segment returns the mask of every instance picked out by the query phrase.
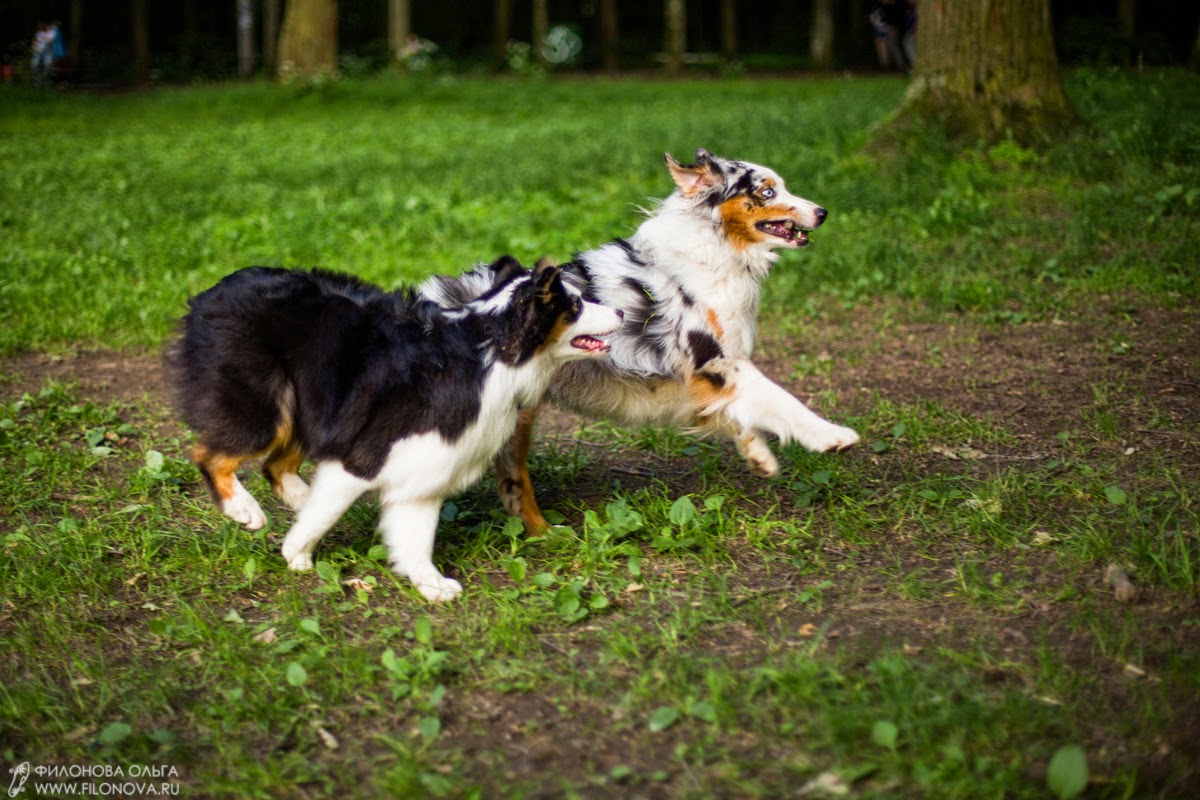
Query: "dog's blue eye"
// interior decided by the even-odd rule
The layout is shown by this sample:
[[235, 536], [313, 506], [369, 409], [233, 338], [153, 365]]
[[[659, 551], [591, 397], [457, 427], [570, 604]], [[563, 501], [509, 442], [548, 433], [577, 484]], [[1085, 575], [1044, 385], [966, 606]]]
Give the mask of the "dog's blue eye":
[[762, 196], [766, 199], [772, 199], [775, 195], [775, 191], [770, 188], [764, 188], [761, 192]]

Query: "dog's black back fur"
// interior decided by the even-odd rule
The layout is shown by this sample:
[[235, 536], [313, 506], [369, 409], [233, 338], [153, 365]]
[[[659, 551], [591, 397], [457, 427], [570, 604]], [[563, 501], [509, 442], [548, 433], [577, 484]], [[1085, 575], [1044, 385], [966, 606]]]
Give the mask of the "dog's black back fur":
[[[254, 455], [269, 449], [287, 427], [307, 456], [317, 461], [339, 459], [350, 472], [368, 479], [378, 473], [393, 442], [410, 435], [437, 431], [448, 442], [454, 442], [479, 414], [482, 386], [495, 359], [517, 364], [530, 357], [538, 344], [538, 321], [527, 318], [534, 305], [520, 299], [537, 288], [530, 279], [514, 288], [514, 302], [487, 314], [450, 314], [406, 291], [389, 293], [352, 277], [322, 270], [302, 271], [251, 266], [230, 275], [191, 300], [180, 338], [168, 356], [168, 379], [184, 419], [212, 451]], [[497, 262], [498, 285], [529, 275], [510, 259]]]

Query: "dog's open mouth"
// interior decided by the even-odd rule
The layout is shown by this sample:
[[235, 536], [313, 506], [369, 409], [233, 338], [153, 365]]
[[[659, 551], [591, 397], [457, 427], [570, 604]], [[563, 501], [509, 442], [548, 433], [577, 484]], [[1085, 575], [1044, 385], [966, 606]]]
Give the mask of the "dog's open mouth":
[[609, 344], [603, 340], [589, 335], [580, 335], [573, 338], [570, 343], [572, 347], [582, 350], [589, 353], [602, 353], [607, 352], [610, 348]]
[[807, 232], [799, 227], [796, 223], [790, 220], [768, 220], [755, 224], [758, 230], [768, 235], [777, 237], [797, 247], [802, 247], [808, 244]]

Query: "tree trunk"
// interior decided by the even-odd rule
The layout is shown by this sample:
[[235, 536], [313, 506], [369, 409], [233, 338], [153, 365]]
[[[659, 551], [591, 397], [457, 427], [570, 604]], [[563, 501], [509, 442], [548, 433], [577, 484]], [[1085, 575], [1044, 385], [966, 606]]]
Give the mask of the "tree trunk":
[[537, 62], [545, 66], [547, 62], [545, 50], [545, 44], [549, 27], [548, 6], [548, 0], [533, 0], [532, 7], [532, 29], [531, 33], [533, 54]]
[[134, 81], [138, 84], [149, 83], [149, 64], [150, 60], [147, 12], [147, 0], [132, 0], [132, 30], [134, 53]]
[[1119, 0], [1117, 13], [1120, 32], [1123, 39], [1128, 48], [1128, 62], [1133, 63], [1136, 59], [1136, 0]]
[[239, 75], [245, 79], [253, 75], [255, 63], [254, 42], [254, 32], [253, 27], [254, 17], [252, 0], [237, 0], [236, 6], [237, 22], [237, 54]]
[[722, 29], [721, 38], [722, 58], [729, 65], [737, 60], [737, 37], [736, 0], [722, 0], [721, 9]]
[[1079, 121], [1063, 89], [1053, 43], [1049, 0], [934, 0], [921, 3], [917, 45], [920, 58], [911, 84], [902, 105], [886, 130], [904, 128], [915, 119], [941, 126], [952, 139], [998, 140], [1010, 135], [1024, 143], [1034, 143], [1055, 136]]
[[810, 56], [812, 68], [816, 70], [831, 70], [834, 66], [834, 19], [833, 0], [815, 0], [813, 5], [812, 22], [810, 38]]
[[1196, 35], [1194, 40], [1189, 58], [1189, 66], [1193, 71], [1200, 72], [1200, 21], [1198, 21]]
[[280, 12], [280, 0], [263, 0], [263, 15], [262, 26], [263, 38], [262, 47], [264, 66], [268, 73], [275, 74], [277, 67], [277, 58], [279, 38]]
[[1118, 17], [1119, 25], [1122, 36], [1131, 41], [1134, 39], [1136, 31], [1136, 0], [1119, 0], [1118, 7]]
[[337, 9], [336, 0], [287, 0], [279, 45], [277, 75], [281, 78], [327, 76], [335, 74], [337, 65]]
[[665, 0], [664, 6], [665, 18], [665, 49], [667, 58], [666, 67], [668, 74], [677, 75], [681, 72], [683, 63], [683, 56], [686, 46], [686, 15], [685, 0]]
[[[851, 60], [856, 61], [860, 52], [866, 50], [868, 46], [866, 35], [870, 30], [863, 4], [863, 0], [850, 0], [846, 13], [848, 17], [848, 39], [852, 55]], [[843, 17], [844, 22], [847, 17]]]
[[181, 44], [182, 48], [181, 57], [184, 69], [190, 72], [193, 67], [196, 59], [198, 43], [198, 31], [197, 0], [184, 0], [183, 6], [184, 28]]
[[602, 57], [603, 69], [608, 72], [616, 72], [619, 67], [618, 53], [619, 31], [619, 22], [616, 4], [616, 0], [599, 0], [599, 15]]
[[507, 61], [507, 45], [510, 33], [511, 0], [494, 0], [494, 59], [498, 67], [503, 68]]
[[407, 45], [407, 41], [412, 31], [411, 20], [411, 7], [410, 0], [388, 0], [388, 31], [389, 45], [392, 61], [395, 65], [401, 61]]
[[68, 56], [73, 64], [77, 75], [82, 63], [81, 50], [83, 15], [83, 0], [71, 0], [68, 17], [70, 29], [70, 34], [68, 48]]

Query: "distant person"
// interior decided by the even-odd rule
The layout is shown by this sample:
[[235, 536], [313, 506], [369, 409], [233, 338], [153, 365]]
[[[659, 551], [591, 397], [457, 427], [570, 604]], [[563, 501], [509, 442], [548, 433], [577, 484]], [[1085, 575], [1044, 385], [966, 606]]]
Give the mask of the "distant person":
[[52, 64], [56, 65], [66, 57], [67, 53], [61, 30], [61, 23], [56, 20], [50, 24], [50, 31], [52, 35], [51, 48], [52, 60]]
[[883, 13], [882, 6], [876, 6], [868, 16], [874, 35], [873, 39], [879, 65], [881, 69], [887, 69], [889, 65], [888, 53], [886, 44], [887, 28], [883, 21]]
[[32, 44], [32, 60], [31, 64], [33, 81], [39, 85], [48, 81], [51, 73], [53, 62], [53, 36], [50, 25], [44, 22], [40, 22]]
[[881, 0], [870, 16], [875, 32], [875, 42], [881, 68], [902, 70], [906, 69], [906, 62], [900, 46], [900, 39], [905, 23], [905, 7], [894, 0]]

